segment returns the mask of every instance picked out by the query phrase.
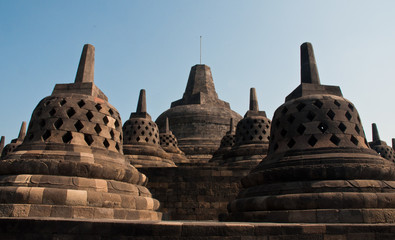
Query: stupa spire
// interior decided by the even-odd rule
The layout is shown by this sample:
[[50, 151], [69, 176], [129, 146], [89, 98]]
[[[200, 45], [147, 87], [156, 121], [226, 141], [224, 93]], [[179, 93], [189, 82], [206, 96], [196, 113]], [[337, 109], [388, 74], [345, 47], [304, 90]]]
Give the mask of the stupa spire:
[[141, 89], [140, 91], [138, 103], [136, 111], [136, 113], [145, 113], [147, 112], [146, 99], [146, 94], [145, 89]]
[[254, 88], [250, 88], [250, 101], [249, 110], [254, 111], [259, 111], [258, 100], [257, 101], [256, 89]]
[[230, 128], [229, 132], [230, 134], [234, 134], [234, 122], [233, 118], [230, 118]]
[[19, 142], [20, 141], [23, 141], [24, 137], [25, 139], [26, 133], [26, 123], [24, 120], [22, 123], [18, 137]]
[[301, 54], [301, 82], [304, 83], [320, 84], [320, 81], [316, 62], [313, 49], [312, 44], [308, 42], [302, 44], [300, 48]]
[[90, 82], [94, 82], [94, 64], [95, 58], [94, 60], [95, 54], [95, 49], [93, 45], [89, 44], [85, 44], [82, 52], [75, 80], [75, 83]]
[[374, 122], [372, 125], [372, 136], [373, 142], [380, 141], [380, 138], [379, 133], [377, 127], [377, 126]]
[[165, 131], [165, 133], [169, 133], [170, 132], [169, 125], [169, 121], [167, 116], [166, 118]]
[[392, 147], [395, 151], [395, 138], [392, 138]]
[[1, 136], [0, 145], [0, 156], [1, 158], [1, 154], [5, 144], [5, 136]]

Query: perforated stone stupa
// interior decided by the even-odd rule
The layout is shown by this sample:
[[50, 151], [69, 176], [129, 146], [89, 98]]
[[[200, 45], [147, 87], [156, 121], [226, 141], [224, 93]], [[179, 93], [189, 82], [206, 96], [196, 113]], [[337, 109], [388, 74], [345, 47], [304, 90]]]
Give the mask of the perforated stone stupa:
[[172, 161], [171, 156], [162, 149], [160, 143], [159, 130], [155, 122], [151, 121], [151, 116], [147, 113], [146, 98], [146, 94], [144, 88], [140, 92], [138, 104], [136, 112], [131, 113], [129, 120], [126, 121], [123, 126], [124, 138], [124, 152], [126, 159], [130, 161], [130, 163], [136, 167], [176, 167], [175, 163]]
[[370, 149], [365, 137], [360, 118], [354, 105], [343, 97], [339, 87], [322, 85], [321, 86], [311, 43], [304, 43], [301, 47], [301, 83], [286, 99], [285, 103], [276, 110], [272, 122], [269, 150], [267, 157], [241, 181], [244, 188], [235, 200], [228, 205], [230, 219], [234, 221], [280, 222], [355, 223], [366, 223], [395, 222], [395, 167], [393, 163], [379, 156], [374, 150]]
[[395, 152], [393, 148], [389, 146], [388, 146], [386, 142], [381, 140], [379, 134], [377, 127], [377, 126], [374, 122], [372, 125], [372, 135], [373, 141], [371, 142], [369, 142], [370, 147], [377, 152], [381, 156], [386, 159], [394, 162], [395, 160]]
[[[3, 158], [15, 150], [17, 146], [21, 145], [25, 137], [26, 133], [26, 123], [27, 122], [23, 121], [17, 138], [12, 140], [12, 141], [3, 148], [1, 149], [4, 149], [0, 151], [1, 155], [0, 156]], [[4, 145], [4, 142], [3, 143]]]
[[233, 120], [233, 118], [231, 118], [230, 121], [230, 125], [229, 130], [221, 140], [220, 147], [214, 153], [212, 159], [210, 159], [210, 162], [214, 162], [219, 164], [222, 163], [224, 154], [225, 154], [231, 150], [231, 149], [235, 144], [235, 130]]
[[187, 163], [189, 162], [186, 157], [184, 153], [178, 148], [178, 143], [177, 139], [172, 132], [169, 127], [169, 121], [167, 117], [166, 119], [166, 126], [164, 132], [160, 132], [159, 136], [160, 138], [160, 144], [163, 149], [170, 155], [173, 162], [177, 164]]
[[185, 91], [182, 99], [176, 101], [171, 104], [171, 108], [161, 114], [156, 121], [160, 129], [164, 129], [166, 118], [169, 118], [171, 130], [177, 138], [179, 147], [186, 155], [188, 159], [205, 162], [212, 158], [212, 154], [219, 148], [221, 139], [225, 135], [229, 128], [229, 119], [233, 118], [236, 123], [241, 119], [240, 115], [230, 109], [230, 104], [219, 99], [215, 89], [210, 67], [206, 65], [201, 64], [192, 66]]
[[232, 166], [255, 167], [267, 154], [269, 143], [270, 129], [271, 121], [266, 116], [265, 111], [259, 111], [258, 101], [255, 88], [250, 88], [250, 103], [249, 108], [244, 117], [237, 125], [235, 137], [235, 144], [229, 152], [224, 154], [224, 160], [222, 165], [227, 166]]
[[41, 217], [72, 218], [161, 220], [161, 213], [156, 211], [159, 207], [159, 202], [151, 197], [149, 190], [144, 186], [148, 179], [124, 159], [122, 141], [122, 123], [118, 111], [108, 103], [107, 98], [104, 94], [94, 83], [94, 47], [88, 44], [84, 46], [75, 81], [71, 84], [57, 84], [50, 96], [44, 98], [37, 106], [33, 112], [24, 142], [13, 152], [6, 156], [0, 163], [0, 217]]

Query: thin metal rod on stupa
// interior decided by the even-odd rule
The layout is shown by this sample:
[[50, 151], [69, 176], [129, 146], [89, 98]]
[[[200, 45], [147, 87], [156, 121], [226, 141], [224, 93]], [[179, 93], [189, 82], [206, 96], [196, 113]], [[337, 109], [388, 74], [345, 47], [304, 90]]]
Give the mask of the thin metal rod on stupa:
[[145, 89], [141, 89], [140, 91], [138, 103], [136, 113], [145, 113], [147, 112], [146, 101], [146, 94]]
[[89, 44], [85, 44], [83, 48], [75, 80], [75, 83], [90, 82], [94, 82], [94, 73], [95, 49], [93, 45]]
[[320, 81], [316, 62], [313, 49], [312, 44], [308, 42], [302, 44], [300, 48], [301, 54], [301, 83], [305, 83], [320, 84]]
[[23, 141], [26, 135], [26, 123], [24, 120], [21, 125], [20, 132], [19, 130], [18, 140]]
[[258, 101], [257, 99], [256, 92], [255, 88], [250, 88], [250, 101], [249, 110], [254, 111], [259, 111]]
[[165, 131], [165, 133], [169, 133], [170, 132], [169, 125], [169, 121], [167, 116], [166, 118]]
[[380, 138], [379, 133], [377, 127], [378, 126], [374, 123], [372, 123], [372, 134], [373, 142], [380, 141]]
[[202, 62], [202, 36], [200, 36], [200, 65]]

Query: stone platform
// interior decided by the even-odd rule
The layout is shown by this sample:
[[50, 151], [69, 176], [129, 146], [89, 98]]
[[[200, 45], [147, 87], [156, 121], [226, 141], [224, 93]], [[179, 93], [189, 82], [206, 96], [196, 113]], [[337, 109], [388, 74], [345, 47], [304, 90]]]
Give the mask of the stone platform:
[[51, 239], [67, 240], [76, 239], [96, 240], [109, 239], [115, 239], [119, 240], [130, 239], [226, 239], [246, 239], [250, 240], [254, 239], [271, 240], [291, 239], [296, 240], [308, 239], [327, 240], [338, 240], [355, 239], [374, 240], [395, 239], [395, 224], [323, 224], [263, 223], [226, 222], [194, 221], [150, 221], [116, 220], [107, 221], [103, 220], [81, 220], [18, 218], [0, 218], [0, 238], [9, 240], [14, 239], [38, 239], [42, 240]]

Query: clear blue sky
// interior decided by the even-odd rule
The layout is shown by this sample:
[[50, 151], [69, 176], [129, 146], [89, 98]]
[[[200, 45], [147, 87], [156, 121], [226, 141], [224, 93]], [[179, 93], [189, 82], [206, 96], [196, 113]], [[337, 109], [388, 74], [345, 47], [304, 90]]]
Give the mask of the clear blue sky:
[[90, 0], [37, 1], [1, 0], [0, 5], [0, 91], [1, 113], [0, 135], [6, 135], [6, 143], [17, 136], [21, 122], [30, 120], [31, 113], [40, 100], [51, 93], [56, 83], [73, 83], [82, 48], [85, 43], [92, 43], [96, 49], [95, 83], [109, 98], [109, 102], [117, 108], [124, 122], [135, 111], [140, 88], [146, 89], [148, 110], [154, 120], [164, 111], [170, 107], [171, 102], [181, 98], [185, 89], [190, 68], [199, 62], [199, 35], [203, 36], [203, 63], [211, 67], [217, 92], [221, 99], [229, 102], [233, 110], [244, 116], [248, 107], [249, 87], [256, 87], [260, 109], [266, 111], [269, 118], [273, 116], [275, 109], [283, 103], [285, 98], [300, 82], [299, 45], [307, 41], [313, 44], [322, 84], [340, 85], [344, 96], [355, 104], [361, 116], [367, 138], [371, 142], [371, 122], [377, 122], [381, 138], [391, 145], [391, 138], [395, 137], [394, 111], [395, 69], [395, 1], [355, 1], [351, 0], [327, 1], [265, 1], [261, 0], [253, 1], [209, 0], [205, 1], [175, 0], [107, 1]]

